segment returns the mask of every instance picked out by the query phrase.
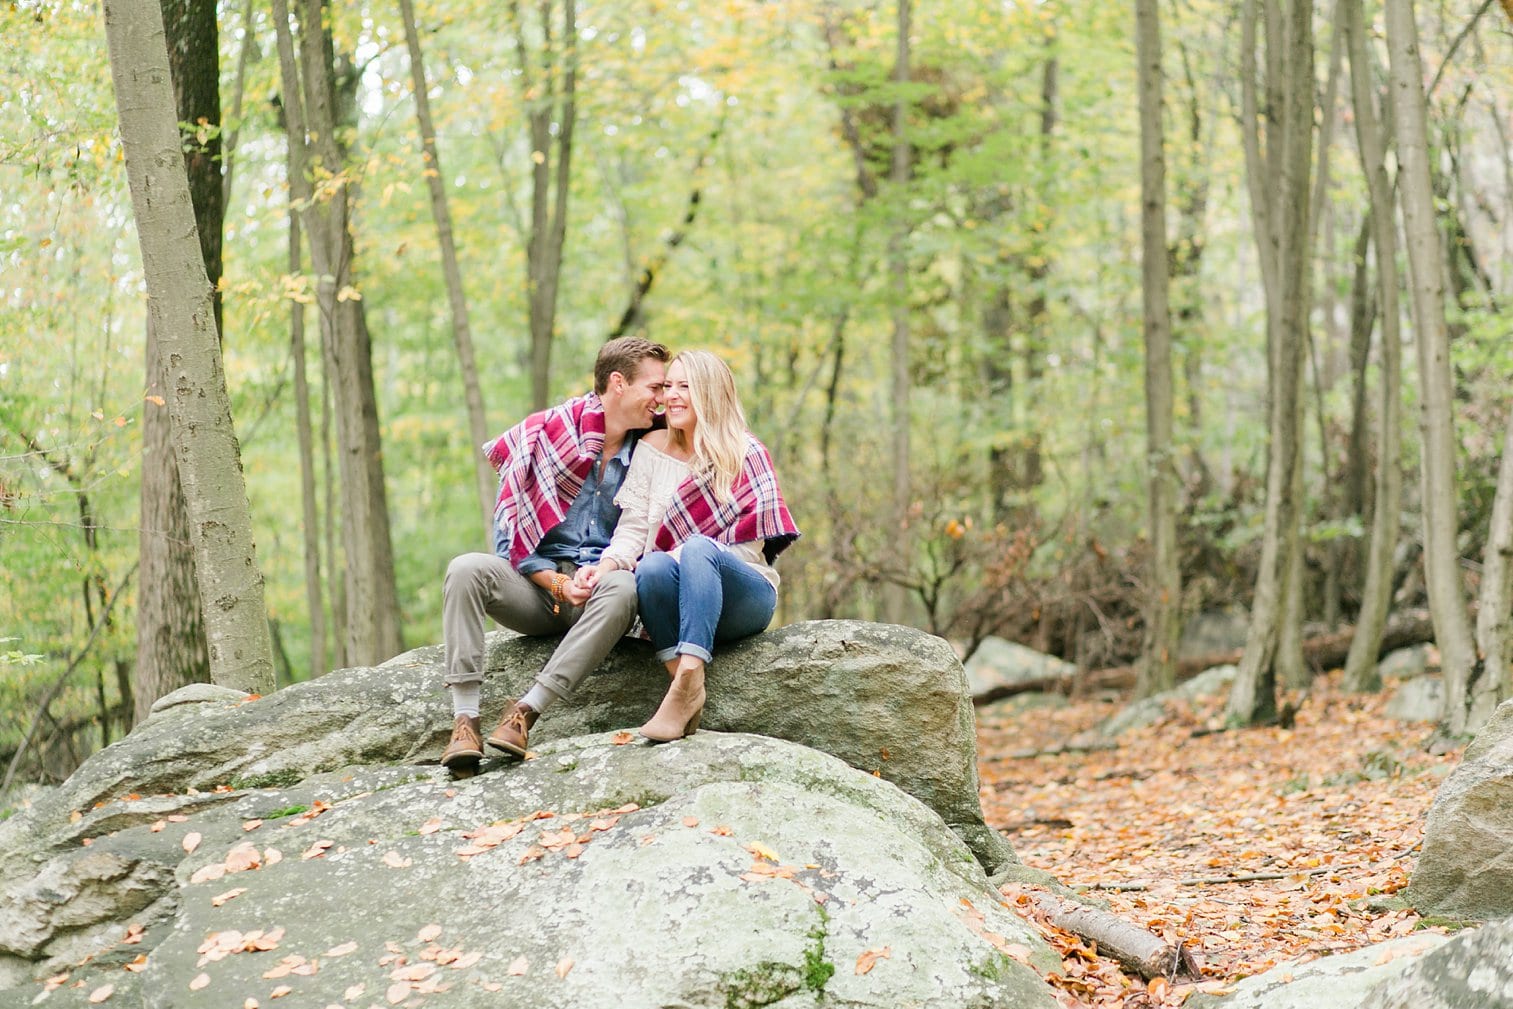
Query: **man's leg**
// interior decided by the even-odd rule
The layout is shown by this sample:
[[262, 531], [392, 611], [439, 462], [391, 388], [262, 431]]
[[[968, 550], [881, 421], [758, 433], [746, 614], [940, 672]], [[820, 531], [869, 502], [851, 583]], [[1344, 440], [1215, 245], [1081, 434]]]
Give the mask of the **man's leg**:
[[490, 745], [522, 757], [525, 752], [527, 732], [537, 716], [554, 702], [570, 695], [576, 687], [608, 654], [629, 629], [636, 614], [636, 584], [632, 573], [617, 570], [604, 575], [581, 610], [573, 610], [576, 619], [538, 676], [535, 685], [505, 717], [487, 740]]
[[479, 722], [480, 695], [485, 663], [485, 615], [521, 633], [537, 635], [557, 633], [566, 625], [560, 616], [553, 614], [545, 594], [520, 575], [508, 561], [491, 554], [471, 553], [456, 557], [449, 565], [444, 583], [443, 632], [446, 650], [445, 684], [451, 689], [454, 711], [453, 736], [441, 759], [447, 767], [475, 762], [483, 756]]

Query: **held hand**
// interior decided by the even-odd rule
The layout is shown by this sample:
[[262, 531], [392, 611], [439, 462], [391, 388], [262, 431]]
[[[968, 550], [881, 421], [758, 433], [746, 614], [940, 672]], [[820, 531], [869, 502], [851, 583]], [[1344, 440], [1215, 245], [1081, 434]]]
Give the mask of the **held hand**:
[[586, 588], [590, 590], [599, 582], [599, 567], [590, 565], [578, 568], [574, 577], [575, 586]]
[[592, 589], [581, 585], [575, 581], [567, 584], [562, 591], [567, 602], [573, 606], [581, 606], [585, 604], [592, 593]]

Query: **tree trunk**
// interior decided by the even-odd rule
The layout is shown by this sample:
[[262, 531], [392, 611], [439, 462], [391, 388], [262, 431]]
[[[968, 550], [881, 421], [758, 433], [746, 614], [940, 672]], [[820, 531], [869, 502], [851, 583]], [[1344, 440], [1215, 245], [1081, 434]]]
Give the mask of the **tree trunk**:
[[1267, 333], [1269, 370], [1267, 483], [1262, 549], [1244, 655], [1229, 697], [1227, 717], [1232, 724], [1248, 725], [1271, 720], [1276, 714], [1276, 680], [1293, 659], [1279, 656], [1283, 623], [1288, 617], [1294, 551], [1298, 550], [1298, 468], [1301, 464], [1300, 393], [1308, 311], [1309, 185], [1313, 116], [1312, 4], [1292, 0], [1285, 20], [1276, 2], [1266, 2], [1268, 116], [1263, 165], [1256, 106], [1255, 62], [1256, 0], [1246, 0], [1243, 16], [1242, 77], [1245, 111], [1242, 126], [1258, 246], [1267, 296]]
[[154, 0], [109, 0], [104, 9], [109, 53], [127, 170], [147, 286], [149, 318], [165, 363], [164, 386], [172, 420], [173, 444], [186, 501], [208, 642], [211, 677], [216, 684], [265, 693], [273, 688], [273, 667], [261, 577], [255, 558], [250, 515], [215, 326], [214, 300], [197, 237], [172, 89], [162, 12]]
[[1174, 686], [1177, 644], [1180, 631], [1181, 582], [1176, 540], [1176, 504], [1177, 484], [1172, 443], [1173, 393], [1166, 206], [1159, 0], [1137, 0], [1135, 14], [1141, 139], [1142, 281], [1144, 311], [1148, 511], [1152, 558], [1147, 582], [1146, 629], [1137, 694], [1145, 697]]
[[[1377, 259], [1377, 298], [1381, 323], [1377, 451], [1373, 517], [1366, 555], [1366, 572], [1355, 635], [1346, 661], [1343, 679], [1347, 689], [1362, 691], [1380, 688], [1376, 651], [1390, 611], [1393, 574], [1393, 556], [1397, 545], [1402, 486], [1400, 434], [1400, 394], [1401, 378], [1396, 226], [1394, 218], [1392, 189], [1387, 176], [1381, 122], [1376, 109], [1372, 68], [1367, 57], [1362, 0], [1346, 0], [1345, 40], [1349, 49], [1355, 128], [1370, 200], [1370, 228]], [[1364, 388], [1365, 360], [1361, 361], [1359, 384]]]
[[1457, 737], [1471, 730], [1471, 701], [1483, 671], [1474, 649], [1459, 568], [1453, 390], [1442, 271], [1444, 261], [1435, 216], [1429, 165], [1425, 99], [1412, 0], [1400, 0], [1385, 6], [1393, 110], [1396, 126], [1399, 194], [1408, 261], [1420, 386], [1419, 418], [1425, 576], [1445, 687], [1441, 729]]
[[400, 0], [423, 152], [424, 170], [430, 193], [432, 214], [436, 226], [453, 325], [453, 335], [461, 373], [486, 545], [492, 550], [493, 523], [492, 518], [495, 502], [496, 477], [482, 450], [489, 434], [474, 352], [467, 303], [458, 262], [453, 229], [429, 102], [429, 92], [412, 0]]
[[[355, 665], [375, 665], [402, 649], [369, 336], [360, 297], [354, 285], [354, 245], [349, 226], [348, 187], [352, 184], [338, 143], [334, 59], [329, 32], [323, 29], [321, 0], [304, 0], [298, 64], [285, 0], [273, 0], [285, 112], [296, 164], [290, 178], [292, 194], [300, 211], [317, 280], [315, 295], [320, 309], [327, 385], [333, 391], [339, 460], [345, 583], [345, 661]], [[323, 181], [318, 194], [311, 180], [318, 174]]]
[[[297, 439], [300, 467], [305, 587], [311, 634], [309, 676], [314, 677], [328, 671], [327, 632], [321, 564], [320, 531], [316, 494], [313, 436], [310, 410], [305, 333], [305, 305], [301, 300], [290, 299], [291, 356], [293, 360]], [[288, 233], [288, 265], [291, 276], [300, 276], [303, 269], [299, 217], [290, 210]], [[288, 155], [292, 164], [292, 149]], [[289, 136], [289, 145], [295, 141]]]
[[[139, 553], [141, 568], [137, 601], [137, 643], [134, 720], [145, 720], [155, 700], [188, 683], [208, 681], [210, 672], [185, 503], [171, 444], [171, 423], [166, 409], [156, 407], [154, 396], [167, 401], [162, 379], [164, 363], [151, 324], [146, 339], [147, 406], [143, 415], [143, 458], [141, 475]], [[203, 263], [212, 288], [220, 281], [224, 203], [220, 167], [220, 111], [218, 45], [214, 3], [201, 0], [162, 0], [161, 5], [178, 122], [194, 124], [202, 121], [210, 126], [203, 139], [191, 135], [184, 157]], [[213, 293], [217, 334], [221, 331], [220, 293]]]
[[560, 68], [554, 56], [551, 0], [542, 0], [540, 6], [543, 53], [540, 79], [532, 72], [518, 0], [511, 0], [510, 9], [514, 22], [522, 88], [525, 92], [532, 158], [532, 213], [527, 249], [527, 284], [531, 346], [532, 410], [541, 410], [549, 406], [551, 356], [570, 187], [572, 145], [576, 106], [577, 33], [575, 0], [563, 0], [562, 57]]
[[[893, 304], [893, 325], [891, 370], [892, 390], [892, 470], [894, 531], [904, 570], [909, 567], [913, 538], [908, 530], [911, 493], [910, 466], [910, 333], [908, 260], [907, 256], [906, 189], [911, 173], [907, 120], [909, 104], [901, 92], [893, 108], [893, 142], [890, 178], [900, 217], [888, 247]], [[893, 80], [902, 86], [909, 81], [911, 0], [897, 0], [897, 41]], [[889, 622], [902, 623], [906, 618], [907, 594], [902, 585], [888, 584], [884, 591], [884, 615]]]

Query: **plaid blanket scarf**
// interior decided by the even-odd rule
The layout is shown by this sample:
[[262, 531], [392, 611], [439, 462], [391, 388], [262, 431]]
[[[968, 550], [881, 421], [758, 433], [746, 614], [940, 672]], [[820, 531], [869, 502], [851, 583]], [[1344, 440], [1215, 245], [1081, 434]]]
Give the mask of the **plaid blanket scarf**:
[[546, 533], [560, 523], [585, 482], [604, 443], [605, 422], [603, 405], [597, 394], [591, 392], [544, 411], [533, 414], [482, 448], [501, 478], [494, 516], [496, 534], [501, 553], [516, 565], [535, 550]]
[[681, 484], [656, 536], [655, 545], [659, 551], [670, 551], [693, 535], [704, 535], [729, 545], [765, 539], [764, 554], [769, 564], [800, 535], [784, 501], [768, 451], [756, 438], [748, 435], [747, 451], [740, 472], [732, 487], [732, 501], [718, 502], [707, 483], [690, 477]]

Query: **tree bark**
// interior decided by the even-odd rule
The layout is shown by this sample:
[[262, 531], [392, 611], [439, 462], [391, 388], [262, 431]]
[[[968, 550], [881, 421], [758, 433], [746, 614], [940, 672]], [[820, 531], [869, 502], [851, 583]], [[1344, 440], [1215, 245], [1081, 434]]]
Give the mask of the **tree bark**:
[[215, 322], [214, 300], [197, 237], [173, 95], [162, 12], [155, 0], [109, 0], [104, 8], [109, 53], [125, 158], [148, 292], [148, 313], [165, 363], [164, 376], [176, 458], [186, 500], [208, 642], [211, 678], [219, 685], [265, 693], [273, 688], [273, 667], [261, 576], [255, 557], [249, 509], [229, 405]]
[[[1401, 414], [1401, 377], [1396, 227], [1391, 186], [1387, 176], [1384, 139], [1374, 97], [1376, 90], [1366, 46], [1362, 0], [1345, 0], [1345, 40], [1349, 49], [1355, 126], [1362, 167], [1368, 183], [1371, 236], [1376, 249], [1378, 315], [1381, 321], [1377, 451], [1373, 517], [1366, 555], [1366, 572], [1355, 635], [1346, 661], [1343, 679], [1347, 689], [1362, 691], [1379, 689], [1376, 653], [1390, 608], [1393, 576], [1393, 555], [1397, 546], [1402, 487], [1400, 434]], [[1364, 386], [1364, 359], [1358, 381]]]
[[[186, 684], [210, 679], [208, 654], [185, 503], [172, 448], [171, 422], [167, 410], [155, 404], [168, 395], [162, 382], [164, 364], [152, 326], [148, 324], [146, 344], [147, 405], [143, 415], [143, 458], [140, 489], [139, 555], [142, 575], [137, 592], [137, 649], [134, 691], [134, 721], [145, 720], [155, 700]], [[209, 282], [215, 289], [220, 279], [224, 202], [220, 165], [220, 111], [218, 43], [214, 0], [160, 0], [178, 123], [205, 123], [210, 127], [203, 140], [190, 135], [184, 157], [202, 257]], [[217, 333], [222, 332], [219, 289], [213, 292]]]
[[1146, 629], [1137, 694], [1147, 696], [1173, 687], [1177, 646], [1180, 630], [1181, 577], [1176, 542], [1176, 504], [1177, 484], [1172, 441], [1173, 417], [1172, 338], [1169, 302], [1168, 250], [1166, 222], [1165, 171], [1159, 0], [1137, 0], [1135, 13], [1137, 65], [1141, 135], [1142, 281], [1144, 313], [1148, 517], [1152, 556], [1147, 580]]
[[436, 227], [453, 326], [454, 342], [459, 362], [481, 511], [480, 515], [486, 544], [492, 549], [493, 523], [492, 519], [495, 502], [496, 476], [481, 448], [489, 437], [485, 407], [481, 391], [471, 332], [467, 302], [459, 267], [453, 228], [436, 140], [436, 133], [429, 103], [429, 91], [412, 0], [400, 0], [423, 153], [423, 173], [428, 184], [432, 214]]
[[[892, 394], [892, 455], [893, 523], [904, 566], [908, 567], [912, 540], [909, 530], [909, 513], [911, 494], [910, 465], [910, 347], [909, 284], [907, 255], [906, 190], [911, 171], [907, 121], [909, 103], [901, 92], [893, 107], [893, 141], [890, 179], [901, 217], [888, 245], [893, 307], [891, 378]], [[904, 86], [910, 79], [910, 42], [911, 0], [897, 0], [896, 51], [893, 81]], [[907, 595], [903, 586], [889, 583], [884, 589], [884, 611], [887, 621], [901, 624], [906, 617]]]
[[1442, 272], [1444, 260], [1435, 215], [1429, 164], [1425, 98], [1412, 0], [1400, 0], [1385, 6], [1393, 110], [1396, 126], [1399, 194], [1408, 261], [1420, 386], [1419, 418], [1425, 576], [1446, 692], [1440, 728], [1456, 737], [1472, 730], [1471, 709], [1483, 670], [1475, 652], [1459, 568], [1454, 423], [1454, 399]]
[[1274, 0], [1266, 2], [1268, 116], [1263, 164], [1256, 104], [1255, 64], [1256, 0], [1246, 0], [1243, 16], [1242, 81], [1245, 111], [1242, 127], [1259, 255], [1267, 294], [1268, 396], [1268, 457], [1262, 549], [1244, 655], [1230, 695], [1227, 716], [1231, 724], [1250, 725], [1276, 717], [1276, 680], [1292, 660], [1279, 655], [1283, 622], [1287, 619], [1294, 552], [1299, 549], [1298, 468], [1301, 464], [1300, 394], [1308, 309], [1309, 188], [1314, 100], [1311, 3], [1292, 0], [1285, 19]]
[[359, 292], [354, 285], [354, 245], [351, 232], [348, 188], [351, 184], [338, 140], [334, 59], [329, 32], [323, 29], [321, 0], [304, 0], [298, 63], [286, 0], [274, 0], [274, 18], [279, 50], [283, 99], [295, 162], [290, 182], [295, 205], [299, 207], [316, 277], [316, 302], [320, 309], [327, 388], [332, 389], [340, 468], [342, 542], [345, 574], [345, 662], [373, 666], [402, 649], [369, 336]]

